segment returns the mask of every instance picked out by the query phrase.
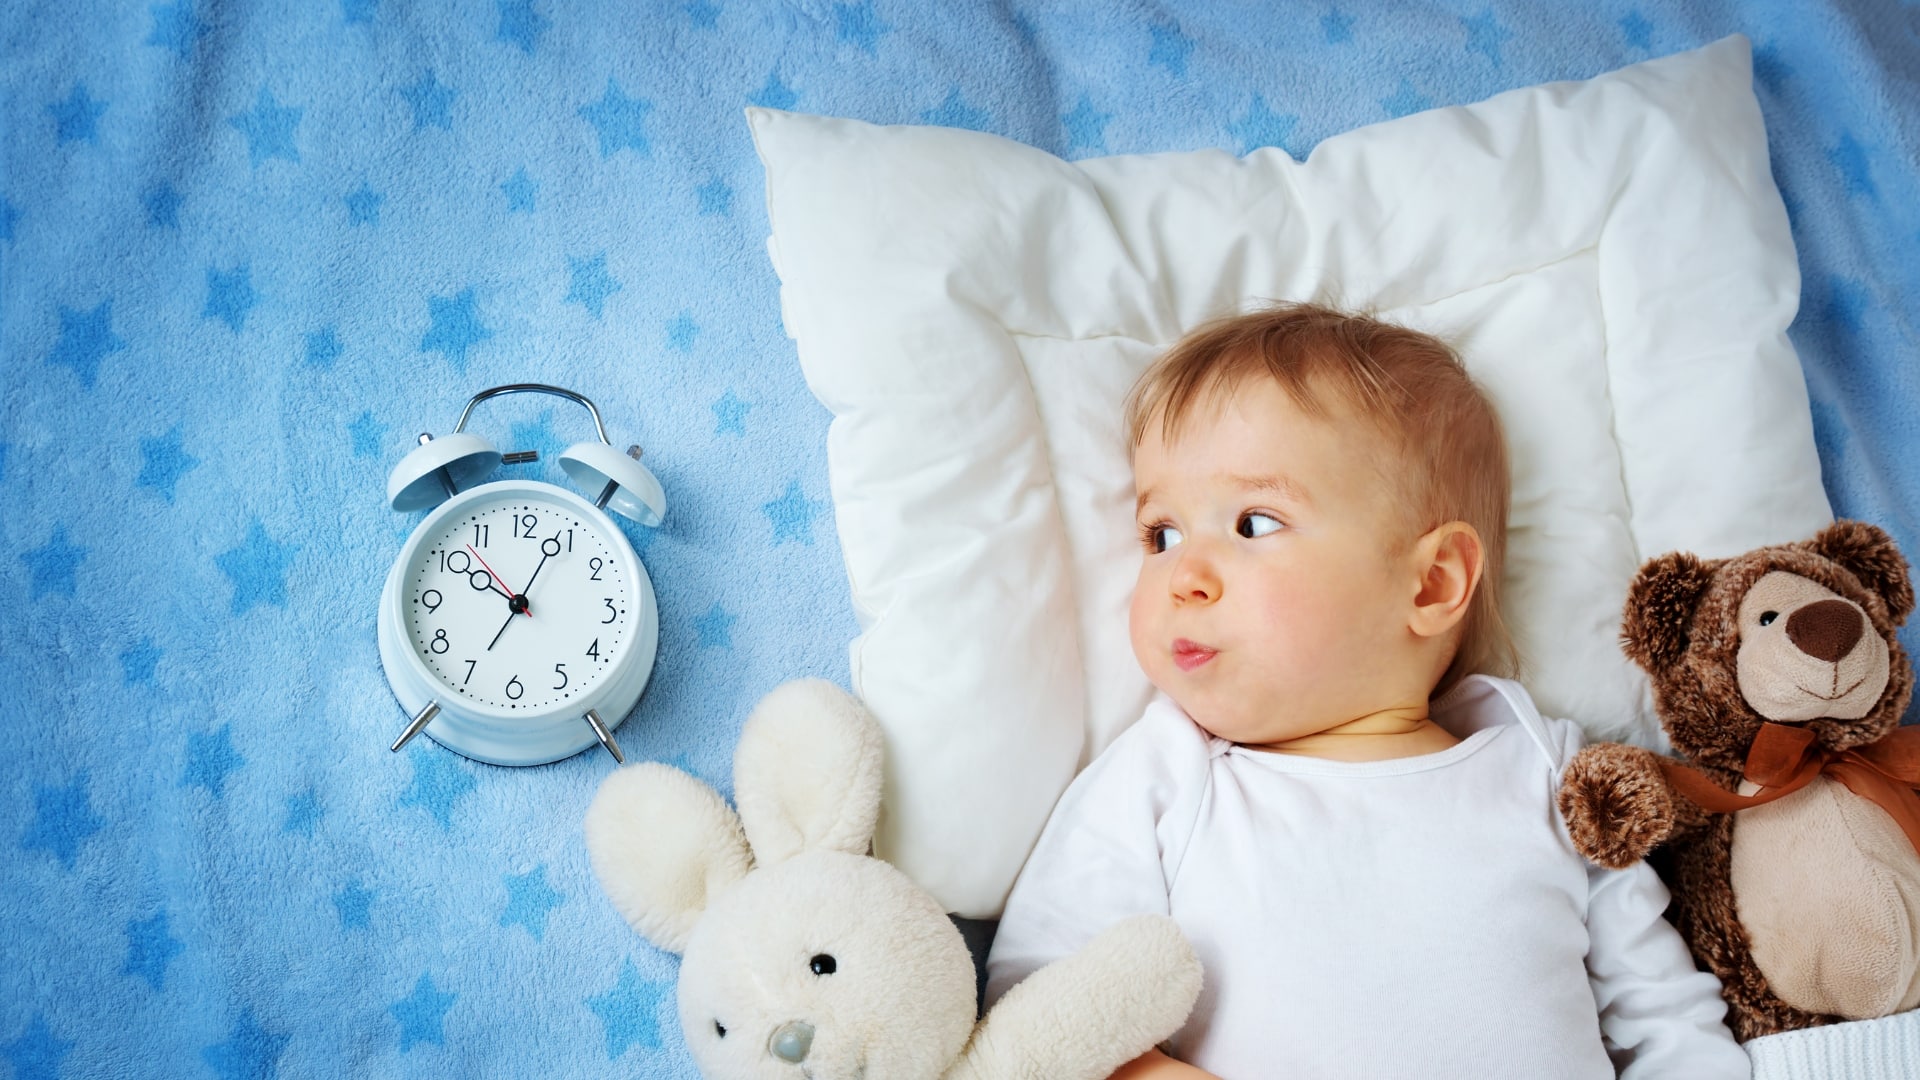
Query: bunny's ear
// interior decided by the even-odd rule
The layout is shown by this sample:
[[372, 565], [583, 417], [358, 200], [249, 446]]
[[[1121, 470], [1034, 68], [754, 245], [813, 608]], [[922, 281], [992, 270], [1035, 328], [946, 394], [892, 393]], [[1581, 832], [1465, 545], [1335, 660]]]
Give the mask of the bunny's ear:
[[763, 866], [780, 862], [805, 850], [825, 848], [864, 856], [869, 851], [881, 799], [884, 738], [878, 724], [860, 703], [830, 682], [814, 679], [785, 683], [766, 696], [746, 721], [735, 757], [735, 797], [754, 858]]
[[591, 863], [602, 887], [626, 921], [655, 945], [675, 953], [684, 952], [688, 937], [713, 896], [744, 877], [753, 865], [740, 820], [713, 789], [679, 770], [657, 763], [642, 763], [617, 770], [604, 780], [585, 817], [585, 835]]

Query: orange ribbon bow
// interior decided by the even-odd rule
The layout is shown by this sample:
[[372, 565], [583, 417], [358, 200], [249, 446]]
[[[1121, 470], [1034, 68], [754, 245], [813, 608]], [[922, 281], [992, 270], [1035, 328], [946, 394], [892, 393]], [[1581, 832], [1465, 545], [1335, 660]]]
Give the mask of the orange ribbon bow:
[[1743, 778], [1760, 786], [1761, 790], [1747, 797], [1726, 790], [1697, 769], [1663, 757], [1660, 761], [1671, 787], [1706, 811], [1730, 813], [1771, 802], [1802, 788], [1825, 771], [1854, 793], [1880, 806], [1901, 827], [1916, 851], [1920, 852], [1920, 766], [1920, 726], [1900, 728], [1872, 744], [1837, 752], [1815, 746], [1815, 734], [1807, 728], [1769, 722], [1763, 724], [1751, 747], [1744, 766]]

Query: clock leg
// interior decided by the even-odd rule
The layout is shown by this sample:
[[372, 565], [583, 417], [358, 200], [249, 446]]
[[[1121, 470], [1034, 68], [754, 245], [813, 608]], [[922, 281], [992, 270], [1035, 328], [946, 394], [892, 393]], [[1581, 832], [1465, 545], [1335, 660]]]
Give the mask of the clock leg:
[[404, 732], [389, 749], [396, 753], [421, 731], [441, 710], [437, 701], [430, 701], [411, 720]]
[[624, 757], [611, 732], [595, 710], [590, 709], [585, 714], [585, 718], [602, 745], [611, 753], [617, 764], [624, 764]]

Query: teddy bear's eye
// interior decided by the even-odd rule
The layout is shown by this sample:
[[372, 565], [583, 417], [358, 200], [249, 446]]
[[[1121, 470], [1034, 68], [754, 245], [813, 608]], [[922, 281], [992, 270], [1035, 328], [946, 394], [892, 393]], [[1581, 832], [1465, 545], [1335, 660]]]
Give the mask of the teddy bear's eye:
[[1763, 627], [1768, 626], [1778, 618], [1778, 612], [1769, 610], [1762, 613], [1759, 617], [1759, 625]]
[[817, 954], [810, 959], [810, 970], [816, 975], [829, 975], [834, 973], [838, 968], [834, 957], [827, 954]]
[[714, 1023], [714, 1028], [718, 1037], [725, 1038], [727, 1033], [726, 1029], [717, 1019]]

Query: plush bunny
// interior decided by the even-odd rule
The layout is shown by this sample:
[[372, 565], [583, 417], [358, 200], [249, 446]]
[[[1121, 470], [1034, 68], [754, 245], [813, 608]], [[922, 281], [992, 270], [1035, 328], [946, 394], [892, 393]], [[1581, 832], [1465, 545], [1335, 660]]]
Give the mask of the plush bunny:
[[654, 944], [682, 954], [677, 1000], [684, 1039], [703, 1077], [910, 1080], [1098, 1080], [1173, 1034], [1185, 1021], [1199, 992], [1202, 969], [1178, 926], [1163, 916], [1138, 916], [1108, 928], [1079, 952], [1041, 969], [1010, 991], [976, 1024], [975, 974], [965, 942], [936, 901], [895, 868], [868, 855], [882, 793], [882, 730], [862, 706], [828, 682], [809, 680], [786, 684], [767, 695], [746, 722], [735, 757], [736, 815], [715, 791], [679, 770], [651, 762], [620, 769], [604, 781], [585, 818], [586, 841], [596, 876], [622, 916]]

